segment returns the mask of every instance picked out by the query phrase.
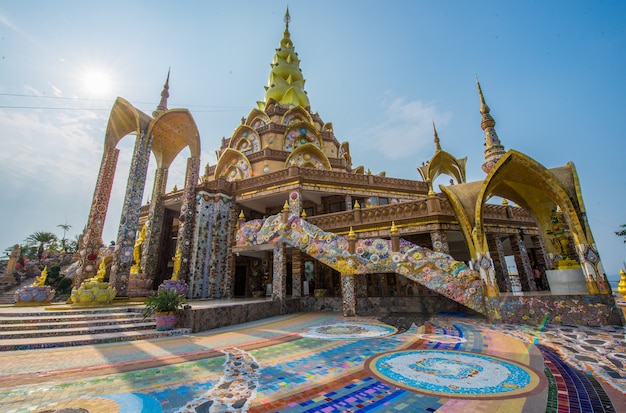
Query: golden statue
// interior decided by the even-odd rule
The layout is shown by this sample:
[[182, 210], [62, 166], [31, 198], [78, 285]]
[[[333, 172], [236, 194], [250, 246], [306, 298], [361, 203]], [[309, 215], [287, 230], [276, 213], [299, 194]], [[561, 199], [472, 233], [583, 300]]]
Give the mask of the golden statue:
[[45, 266], [41, 273], [39, 277], [37, 277], [35, 281], [32, 285], [34, 286], [38, 286], [42, 287], [46, 284], [45, 283], [47, 276], [47, 266]]
[[104, 282], [105, 274], [106, 276], [106, 261], [105, 257], [102, 257], [100, 263], [99, 268], [95, 277], [95, 281], [100, 283]]
[[177, 249], [176, 254], [172, 259], [173, 261], [173, 273], [171, 279], [172, 280], [178, 280], [179, 270], [180, 272], [181, 260], [181, 253], [180, 249]]
[[147, 228], [147, 224], [144, 224], [141, 230], [138, 234], [134, 246], [133, 253], [134, 263], [131, 267], [130, 274], [137, 274], [141, 272], [141, 268], [140, 265], [141, 261], [142, 245], [145, 239]]
[[561, 221], [561, 218], [557, 208], [555, 209], [552, 214], [550, 218], [551, 229], [546, 231], [547, 233], [552, 236], [552, 242], [555, 247], [561, 254], [564, 260], [568, 258], [569, 241], [565, 233], [565, 229]]

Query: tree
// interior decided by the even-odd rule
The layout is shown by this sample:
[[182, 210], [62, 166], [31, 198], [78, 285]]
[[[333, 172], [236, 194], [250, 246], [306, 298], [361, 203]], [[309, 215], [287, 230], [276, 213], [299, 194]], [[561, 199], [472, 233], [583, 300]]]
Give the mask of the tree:
[[50, 232], [36, 231], [25, 239], [26, 242], [33, 243], [39, 243], [38, 250], [38, 259], [41, 260], [44, 251], [44, 247], [57, 242], [58, 240], [57, 236]]
[[620, 237], [623, 237], [624, 239], [624, 243], [626, 243], [626, 224], [623, 224], [619, 227], [622, 228], [620, 231], [616, 231], [615, 234]]
[[66, 237], [65, 239], [66, 234], [72, 227], [71, 225], [67, 224], [67, 220], [66, 223], [57, 225], [57, 227], [59, 227], [63, 229], [63, 236], [61, 240], [61, 244], [64, 251], [66, 248]]

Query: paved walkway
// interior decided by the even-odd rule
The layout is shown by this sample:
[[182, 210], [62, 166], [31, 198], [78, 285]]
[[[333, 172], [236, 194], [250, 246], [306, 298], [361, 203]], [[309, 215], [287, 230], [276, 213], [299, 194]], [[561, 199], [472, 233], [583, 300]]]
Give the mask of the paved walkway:
[[545, 327], [538, 331], [525, 327], [505, 325], [492, 326], [480, 320], [440, 316], [401, 332], [370, 317], [344, 318], [334, 313], [301, 313], [180, 337], [99, 345], [5, 352], [0, 353], [0, 411], [5, 412], [133, 412], [353, 412], [358, 411], [395, 412], [626, 412], [626, 336], [623, 327]]

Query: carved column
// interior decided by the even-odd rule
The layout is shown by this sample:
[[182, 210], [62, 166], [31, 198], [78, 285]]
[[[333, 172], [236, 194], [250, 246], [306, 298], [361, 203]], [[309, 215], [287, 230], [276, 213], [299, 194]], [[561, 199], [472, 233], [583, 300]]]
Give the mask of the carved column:
[[447, 242], [447, 238], [445, 232], [441, 230], [435, 230], [430, 232], [431, 240], [434, 251], [442, 253], [449, 254], [450, 252], [449, 246]]
[[581, 265], [583, 271], [587, 280], [587, 288], [590, 294], [610, 294], [610, 288], [596, 247], [593, 245], [578, 244], [577, 251]]
[[105, 221], [119, 153], [119, 150], [114, 147], [105, 147], [98, 177], [94, 193], [90, 212], [87, 225], [82, 240], [82, 247], [80, 251], [80, 266], [76, 272], [77, 275], [72, 285], [77, 289], [85, 279], [93, 277], [97, 273], [96, 263], [99, 251], [102, 245], [102, 232]]
[[199, 158], [192, 157], [187, 159], [187, 165], [184, 190], [183, 192], [181, 209], [179, 217], [180, 224], [178, 230], [177, 251], [180, 250], [181, 254], [181, 264], [179, 274], [179, 279], [187, 283], [189, 277], [190, 269], [192, 247], [195, 211], [194, 205], [195, 197], [195, 188], [199, 179]]
[[343, 316], [348, 317], [352, 317], [357, 315], [356, 309], [355, 284], [355, 275], [351, 274], [341, 274], [342, 301]]
[[517, 267], [520, 274], [520, 280], [525, 291], [538, 291], [533, 277], [532, 265], [531, 267], [530, 259], [525, 246], [523, 238], [518, 234], [511, 235], [511, 243]]
[[499, 235], [495, 234], [487, 234], [487, 240], [492, 259], [494, 263], [494, 268], [496, 275], [496, 281], [501, 292], [502, 291], [512, 291], [511, 282], [506, 263], [502, 241]]
[[301, 297], [302, 295], [303, 264], [302, 253], [299, 249], [293, 249], [292, 254], [292, 297]]
[[137, 136], [132, 158], [120, 222], [117, 239], [117, 243], [113, 259], [109, 281], [112, 286], [116, 288], [118, 296], [127, 296], [127, 291], [130, 268], [133, 263], [133, 250], [138, 228], [139, 217], [144, 191], [152, 140], [152, 136], [142, 131], [140, 136]]
[[272, 299], [283, 301], [286, 297], [286, 275], [287, 271], [286, 264], [286, 244], [282, 243], [279, 243], [274, 246], [273, 255], [273, 284]]
[[154, 280], [156, 276], [162, 233], [164, 222], [164, 212], [163, 197], [167, 183], [168, 173], [168, 168], [158, 168], [155, 173], [155, 176], [147, 224], [146, 236], [142, 251], [142, 271], [148, 278]]

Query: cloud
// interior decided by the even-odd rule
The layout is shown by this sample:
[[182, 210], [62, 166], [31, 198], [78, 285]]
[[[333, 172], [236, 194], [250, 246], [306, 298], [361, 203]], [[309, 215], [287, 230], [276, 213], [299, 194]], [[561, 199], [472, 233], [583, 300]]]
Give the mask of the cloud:
[[433, 104], [417, 100], [408, 101], [404, 98], [396, 98], [390, 102], [386, 101], [382, 103], [384, 110], [382, 115], [376, 120], [376, 124], [371, 126], [360, 132], [360, 136], [357, 140], [364, 143], [369, 149], [381, 154], [388, 160], [397, 160], [415, 157], [422, 148], [433, 145], [433, 133], [432, 124], [433, 120], [439, 125], [445, 125], [449, 120], [450, 114], [440, 110]]

